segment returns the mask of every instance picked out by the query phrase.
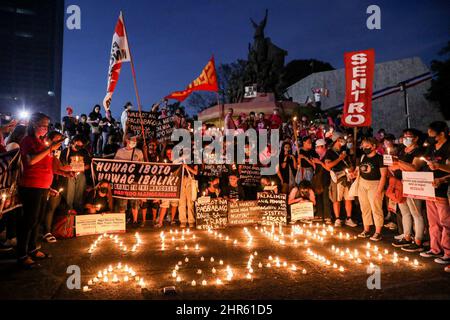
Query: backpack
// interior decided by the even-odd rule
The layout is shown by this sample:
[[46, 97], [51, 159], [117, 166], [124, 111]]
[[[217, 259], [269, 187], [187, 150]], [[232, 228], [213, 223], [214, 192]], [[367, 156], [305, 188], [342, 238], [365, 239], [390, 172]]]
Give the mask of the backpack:
[[393, 176], [392, 175], [389, 179], [389, 183], [388, 187], [386, 191], [386, 196], [394, 202], [397, 203], [402, 203], [406, 201], [406, 198], [403, 197], [403, 188], [402, 181], [398, 179]]
[[66, 239], [73, 238], [75, 235], [74, 228], [75, 230], [75, 221], [76, 211], [74, 210], [69, 210], [68, 209], [67, 214], [57, 216], [53, 225], [53, 227], [52, 234], [58, 239]]

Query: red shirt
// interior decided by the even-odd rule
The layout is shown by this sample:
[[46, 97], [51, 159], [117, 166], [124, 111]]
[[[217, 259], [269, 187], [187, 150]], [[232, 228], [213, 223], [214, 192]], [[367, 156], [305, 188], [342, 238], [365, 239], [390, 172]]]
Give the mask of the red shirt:
[[[46, 189], [50, 188], [53, 178], [53, 157], [49, 154], [37, 163], [33, 165], [28, 164], [25, 160], [23, 162], [23, 174], [20, 182], [20, 186], [24, 187], [33, 188], [41, 188]], [[21, 154], [24, 160], [27, 156], [39, 153], [43, 151], [46, 147], [42, 141], [35, 137], [27, 136], [21, 141], [20, 146]]]
[[283, 121], [279, 115], [272, 114], [270, 118], [271, 125], [271, 129], [279, 129]]

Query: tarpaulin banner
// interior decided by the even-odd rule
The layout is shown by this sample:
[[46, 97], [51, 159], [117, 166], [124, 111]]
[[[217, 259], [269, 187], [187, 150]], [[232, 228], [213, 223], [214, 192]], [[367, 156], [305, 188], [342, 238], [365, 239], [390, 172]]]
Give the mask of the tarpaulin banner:
[[349, 127], [359, 127], [370, 126], [372, 122], [372, 102], [373, 84], [375, 57], [375, 53], [373, 49], [367, 50], [344, 53], [346, 85], [346, 91], [342, 121], [343, 125]]
[[116, 198], [135, 199], [179, 199], [183, 174], [182, 166], [178, 164], [137, 162], [133, 161], [113, 160], [94, 158], [91, 166], [92, 174], [95, 184], [103, 180], [107, 181], [111, 184], [112, 196]]
[[18, 199], [17, 190], [17, 181], [20, 173], [21, 167], [21, 156], [18, 148], [12, 151], [0, 154], [0, 219], [3, 214], [16, 208], [21, 206]]

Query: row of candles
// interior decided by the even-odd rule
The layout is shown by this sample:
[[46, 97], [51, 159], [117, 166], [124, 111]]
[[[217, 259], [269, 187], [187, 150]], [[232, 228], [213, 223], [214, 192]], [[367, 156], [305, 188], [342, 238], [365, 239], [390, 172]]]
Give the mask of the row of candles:
[[107, 268], [98, 271], [97, 275], [93, 278], [89, 280], [86, 286], [83, 286], [83, 292], [87, 292], [91, 290], [90, 287], [102, 283], [112, 283], [114, 284], [123, 282], [124, 283], [136, 283], [139, 288], [145, 288], [146, 284], [144, 278], [138, 276], [134, 269], [126, 264], [123, 266], [121, 262], [120, 262], [114, 267], [111, 265]]
[[[120, 239], [118, 235], [107, 234], [105, 233], [101, 235], [91, 244], [89, 248], [88, 253], [92, 254], [98, 247], [100, 243], [104, 240], [109, 239], [113, 241], [118, 247], [121, 252], [126, 253], [128, 252], [128, 247], [124, 245], [122, 240]], [[139, 233], [135, 232], [135, 243], [132, 247], [130, 251], [135, 253], [142, 243]]]

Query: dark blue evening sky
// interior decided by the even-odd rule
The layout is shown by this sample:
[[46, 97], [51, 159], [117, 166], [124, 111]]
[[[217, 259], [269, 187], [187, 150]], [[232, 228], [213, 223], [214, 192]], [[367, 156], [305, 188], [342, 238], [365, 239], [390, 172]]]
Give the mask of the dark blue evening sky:
[[[105, 94], [110, 47], [114, 29], [120, 10], [124, 12], [127, 31], [137, 74], [138, 86], [144, 110], [148, 110], [151, 105], [172, 91], [182, 89], [198, 75], [210, 57], [214, 53], [217, 65], [247, 58], [248, 43], [253, 41], [253, 29], [249, 21], [250, 16], [258, 23], [263, 18], [265, 8], [270, 9], [265, 37], [270, 37], [275, 44], [289, 52], [287, 60], [314, 58], [329, 62], [336, 68], [343, 68], [343, 52], [371, 48], [376, 50], [376, 63], [419, 55], [428, 66], [432, 59], [439, 59], [438, 52], [450, 38], [450, 1], [425, 0], [421, 1], [360, 1], [342, 0], [336, 1], [268, 0], [171, 0], [163, 1], [125, 0], [66, 0], [66, 5], [75, 4], [81, 7], [81, 30], [65, 30], [62, 99], [62, 115], [67, 105], [73, 105], [76, 114], [89, 113], [95, 103], [101, 104]], [[125, 62], [112, 101], [113, 116], [119, 118], [125, 101], [131, 101], [136, 105], [130, 65]], [[382, 29], [370, 31], [366, 26], [366, 7], [374, 3], [381, 7]]]

